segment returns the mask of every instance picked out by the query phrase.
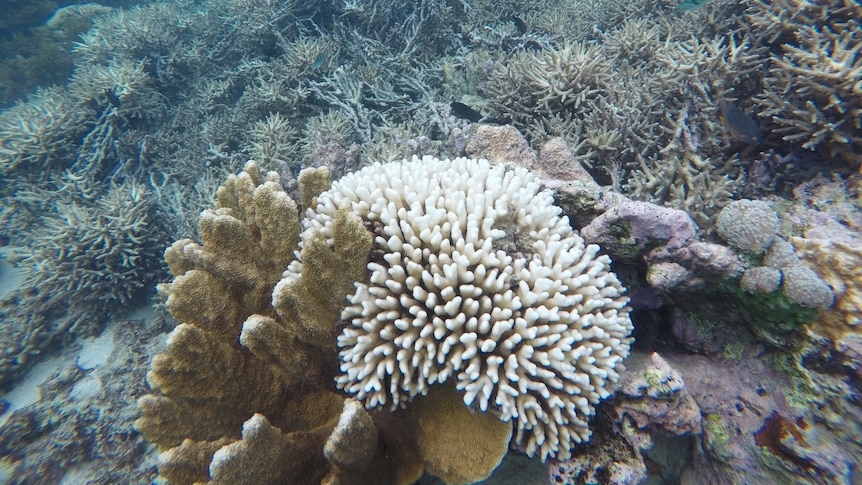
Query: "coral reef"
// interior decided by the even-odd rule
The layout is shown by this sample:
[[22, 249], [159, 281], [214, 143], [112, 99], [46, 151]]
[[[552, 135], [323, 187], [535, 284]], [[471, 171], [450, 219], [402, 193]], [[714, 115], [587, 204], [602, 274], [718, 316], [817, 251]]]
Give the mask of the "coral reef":
[[656, 445], [656, 441], [665, 436], [673, 436], [679, 439], [701, 434], [701, 412], [688, 391], [679, 373], [675, 370], [656, 352], [649, 356], [633, 352], [629, 367], [623, 372], [619, 396], [609, 403], [613, 407], [606, 411], [613, 425], [601, 438], [605, 444], [589, 447], [581, 454], [571, 460], [552, 463], [549, 469], [552, 484], [591, 483], [637, 484], [647, 478], [649, 468], [656, 468], [658, 464], [646, 458], [645, 454]]
[[[50, 2], [1, 2], [9, 11], [0, 24], [25, 26], [0, 41], [0, 104], [0, 244], [27, 279], [2, 302], [0, 385], [6, 394], [36, 361], [70, 350], [119, 312], [133, 309], [163, 272], [157, 253], [174, 240], [165, 258], [175, 280], [159, 288], [178, 324], [153, 366], [138, 429], [160, 447], [159, 474], [174, 482], [264, 483], [299, 476], [311, 482], [351, 483], [358, 477], [382, 483], [470, 482], [486, 478], [507, 454], [527, 462], [525, 451], [546, 459], [571, 481], [656, 479], [671, 483], [852, 483], [859, 468], [860, 310], [860, 187], [859, 4], [842, 0], [572, 1], [421, 0], [407, 4], [370, 0], [307, 2], [184, 0], [111, 8], [91, 4], [61, 8], [46, 22]], [[486, 228], [468, 216], [465, 228], [499, 236], [481, 257], [500, 260], [492, 285], [487, 264], [471, 262], [486, 246], [443, 247], [456, 224], [447, 220], [422, 232], [401, 187], [353, 195], [387, 201], [387, 206], [329, 207], [330, 182], [372, 164], [414, 157], [485, 158], [504, 164], [506, 173], [535, 170], [524, 216], [541, 222], [539, 205], [558, 205], [551, 228], [531, 228], [554, 239], [538, 250], [511, 210], [488, 200], [470, 207], [481, 218], [493, 212], [500, 223]], [[43, 386], [47, 401], [12, 413], [10, 439], [0, 441], [13, 480], [36, 481], [30, 471], [56, 480], [152, 481], [154, 459], [133, 464], [147, 448], [126, 425], [130, 412], [100, 418], [91, 411], [123, 390], [103, 379], [103, 394], [71, 407], [56, 401], [95, 388], [96, 375], [76, 370], [81, 382]], [[571, 312], [601, 298], [619, 303], [622, 283], [639, 296], [623, 311], [635, 330], [607, 348], [626, 348], [588, 363], [597, 375], [561, 368], [556, 358], [580, 351], [556, 318], [582, 322], [595, 314]], [[541, 323], [534, 334], [518, 322], [498, 337], [488, 321], [466, 319], [473, 305], [529, 308], [511, 318]], [[591, 291], [586, 276], [565, 273], [576, 254], [619, 281], [566, 308], [569, 291]], [[593, 398], [614, 392], [617, 365], [605, 376], [604, 360], [623, 356], [630, 344], [637, 354], [618, 400]], [[586, 241], [576, 244], [554, 232], [564, 215]], [[769, 201], [767, 214], [740, 214], [741, 198]], [[531, 333], [507, 350], [520, 366], [508, 374], [500, 349], [523, 331]], [[430, 283], [394, 268], [416, 263], [429, 267]], [[258, 162], [215, 195], [218, 184], [251, 158]], [[382, 337], [368, 341], [344, 336], [378, 326]], [[478, 290], [513, 296], [502, 302], [474, 295]], [[479, 112], [481, 120], [452, 108], [455, 100]], [[423, 252], [407, 254], [409, 228]], [[599, 242], [615, 265], [592, 251], [590, 242]], [[146, 359], [139, 354], [130, 376], [139, 375]], [[579, 336], [595, 344], [595, 324]], [[696, 430], [692, 400], [700, 411], [701, 435]], [[123, 445], [106, 449], [115, 435]]]

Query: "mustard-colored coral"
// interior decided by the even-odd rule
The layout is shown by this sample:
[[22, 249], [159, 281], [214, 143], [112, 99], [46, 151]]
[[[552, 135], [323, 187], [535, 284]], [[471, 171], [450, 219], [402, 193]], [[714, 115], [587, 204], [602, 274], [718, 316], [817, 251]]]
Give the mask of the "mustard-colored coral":
[[440, 385], [432, 388], [428, 395], [416, 399], [411, 406], [414, 432], [426, 470], [450, 484], [462, 484], [473, 483], [487, 478], [505, 456], [512, 433], [512, 422], [501, 422], [494, 414], [477, 412], [464, 406], [462, 398], [452, 385]]
[[289, 272], [275, 288], [272, 299], [273, 306], [281, 317], [297, 322], [297, 331], [300, 338], [307, 342], [323, 346], [328, 349], [335, 349], [335, 330], [333, 322], [337, 321], [348, 296], [354, 291], [353, 283], [364, 278], [373, 236], [364, 228], [362, 220], [348, 209], [338, 211], [333, 228], [334, 252], [329, 246], [324, 235], [313, 233], [305, 239], [299, 260], [291, 263]]
[[811, 328], [815, 332], [837, 341], [849, 334], [862, 334], [862, 247], [852, 245], [847, 243], [820, 239], [811, 239], [796, 237], [790, 239], [801, 259], [807, 262], [824, 282], [831, 286], [835, 294], [835, 304], [821, 314]]
[[378, 431], [372, 419], [359, 402], [353, 399], [347, 399], [344, 403], [344, 408], [336, 428], [330, 436], [324, 447], [324, 454], [329, 461], [347, 469], [363, 469], [369, 464], [373, 457], [374, 449], [364, 446], [365, 443], [377, 441]]
[[314, 206], [316, 197], [321, 193], [329, 189], [331, 185], [330, 173], [327, 167], [304, 169], [300, 174], [298, 179], [300, 204], [305, 208], [309, 208]]

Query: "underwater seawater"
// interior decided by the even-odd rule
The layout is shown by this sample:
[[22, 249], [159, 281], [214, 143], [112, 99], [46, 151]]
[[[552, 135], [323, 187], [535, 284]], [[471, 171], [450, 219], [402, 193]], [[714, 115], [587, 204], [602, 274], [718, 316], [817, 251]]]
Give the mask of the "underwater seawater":
[[862, 482], [862, 108], [862, 5], [842, 0], [574, 0], [570, 2], [494, 0], [324, 0], [108, 0], [88, 3], [0, 0], [0, 390], [0, 484], [552, 484], [854, 484]]

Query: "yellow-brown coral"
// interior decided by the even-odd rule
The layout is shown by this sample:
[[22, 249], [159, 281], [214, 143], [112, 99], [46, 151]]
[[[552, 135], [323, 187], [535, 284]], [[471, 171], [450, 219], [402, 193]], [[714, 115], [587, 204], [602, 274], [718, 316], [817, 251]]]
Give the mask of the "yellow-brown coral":
[[[298, 211], [294, 202], [287, 196], [274, 172], [262, 177], [256, 163], [250, 162], [240, 176], [231, 176], [218, 193], [217, 209], [203, 212], [200, 221], [202, 245], [183, 239], [166, 250], [165, 258], [176, 278], [159, 289], [168, 296], [167, 308], [181, 323], [170, 335], [165, 353], [155, 357], [148, 380], [155, 392], [140, 399], [141, 416], [135, 427], [164, 450], [160, 457], [160, 474], [173, 483], [275, 483], [289, 479], [297, 483], [319, 483], [325, 476], [337, 474], [339, 463], [358, 468], [369, 464], [380, 448], [376, 432], [370, 432], [368, 414], [352, 412], [349, 419], [341, 424], [346, 400], [334, 392], [335, 353], [324, 351], [334, 346], [334, 318], [329, 342], [310, 343], [299, 337], [305, 333], [298, 321], [279, 318], [271, 305], [271, 292], [294, 255], [299, 239]], [[323, 451], [334, 430], [339, 440], [362, 444], [350, 447], [355, 456], [329, 462]], [[354, 254], [362, 253], [363, 240], [354, 238], [365, 228], [355, 219], [346, 218], [343, 224]], [[319, 261], [338, 261], [337, 253], [309, 255], [305, 262], [311, 266]], [[330, 270], [328, 282], [336, 289], [351, 285], [352, 281], [336, 281]], [[380, 467], [376, 476], [385, 483], [394, 466]], [[284, 305], [284, 314], [300, 315]], [[363, 426], [348, 426], [357, 418]], [[365, 260], [370, 243], [365, 244]], [[354, 429], [359, 438], [349, 436]]]
[[512, 433], [512, 422], [501, 422], [497, 417], [489, 413], [477, 413], [465, 407], [462, 398], [453, 385], [443, 385], [432, 388], [428, 395], [417, 399], [412, 403], [411, 410], [415, 435], [426, 470], [451, 484], [472, 483], [487, 478], [505, 456]]
[[862, 247], [835, 241], [795, 237], [791, 239], [800, 258], [807, 261], [824, 282], [831, 286], [835, 294], [835, 304], [829, 309], [823, 312], [811, 328], [815, 332], [826, 336], [837, 342], [847, 334], [862, 334]]

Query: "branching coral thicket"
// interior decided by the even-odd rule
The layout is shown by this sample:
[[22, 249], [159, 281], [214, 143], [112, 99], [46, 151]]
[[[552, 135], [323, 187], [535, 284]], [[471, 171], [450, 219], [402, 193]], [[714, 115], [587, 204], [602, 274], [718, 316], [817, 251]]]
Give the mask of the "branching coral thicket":
[[[763, 47], [755, 47], [753, 38], [744, 32], [737, 35], [715, 35], [704, 38], [692, 36], [663, 44], [655, 53], [656, 66], [652, 70], [657, 80], [653, 84], [669, 90], [674, 98], [665, 98], [665, 107], [673, 107], [661, 122], [663, 145], [638, 151], [626, 187], [634, 197], [689, 211], [700, 225], [709, 228], [713, 217], [733, 196], [743, 179], [742, 167], [734, 151], [739, 149], [720, 120], [718, 105], [721, 99], [737, 99], [751, 88]], [[680, 33], [678, 24], [673, 30]]]
[[[465, 12], [471, 9], [470, 4], [463, 0], [419, 0], [415, 2], [403, 3], [384, 0], [348, 0], [343, 6], [343, 17], [363, 35], [380, 41], [392, 49], [391, 53], [396, 59], [405, 60], [411, 57], [428, 59], [435, 58], [454, 46], [443, 39], [454, 36], [457, 25], [455, 19], [462, 18]], [[441, 43], [434, 40], [440, 39]]]
[[731, 198], [742, 177], [742, 167], [735, 155], [741, 150], [719, 120], [719, 100], [734, 99], [747, 109], [750, 105], [746, 98], [757, 85], [757, 71], [766, 48], [756, 43], [757, 38], [739, 25], [740, 7], [729, 2], [716, 2], [695, 11], [675, 15], [659, 5], [645, 16], [625, 18], [603, 30], [598, 24], [584, 40], [526, 49], [498, 62], [481, 94], [490, 98], [492, 117], [515, 124], [538, 143], [549, 136], [562, 136], [571, 143], [578, 159], [603, 181], [618, 189], [626, 189], [636, 197], [691, 211], [701, 224], [709, 227], [711, 217]]
[[771, 65], [764, 79], [764, 92], [757, 97], [757, 103], [762, 109], [760, 116], [771, 119], [775, 126], [775, 132], [794, 145], [810, 150], [823, 146], [826, 151], [841, 154], [858, 165], [857, 154], [862, 147], [862, 33], [862, 6], [857, 2], [826, 0], [815, 2], [804, 2], [793, 0], [782, 0], [775, 2], [757, 2], [746, 12], [749, 22], [762, 28], [770, 41], [780, 44], [771, 56]]
[[[132, 180], [121, 183], [112, 183], [102, 195], [91, 201], [81, 199], [74, 183], [69, 183], [41, 208], [41, 223], [32, 227], [26, 240], [27, 246], [13, 247], [14, 260], [26, 277], [22, 287], [2, 301], [2, 319], [9, 332], [4, 332], [2, 345], [5, 350], [0, 365], [0, 385], [7, 383], [29, 367], [33, 357], [72, 335], [97, 331], [108, 318], [124, 308], [130, 300], [158, 278], [156, 259], [159, 252], [158, 242], [165, 237], [164, 233], [151, 225], [154, 207], [146, 187]], [[51, 197], [48, 192], [32, 194], [37, 197]], [[26, 242], [14, 238], [13, 243]]]
[[296, 130], [292, 127], [287, 119], [278, 113], [272, 113], [265, 118], [255, 123], [252, 128], [250, 135], [252, 145], [250, 149], [255, 158], [268, 165], [275, 161], [285, 161], [293, 159], [297, 152], [297, 148], [292, 139], [296, 134]]
[[492, 73], [485, 91], [491, 97], [494, 114], [522, 129], [528, 125], [536, 114], [551, 115], [568, 114], [575, 116], [592, 108], [593, 100], [608, 92], [612, 73], [610, 64], [601, 56], [599, 47], [578, 42], [539, 52], [520, 52]]
[[76, 101], [65, 90], [58, 88], [39, 89], [27, 102], [20, 102], [0, 115], [0, 172], [8, 176], [20, 166], [27, 171], [45, 172], [51, 165], [68, 166], [70, 157], [75, 149], [75, 139], [80, 137], [86, 127], [87, 118], [82, 110], [78, 109]]
[[32, 356], [53, 350], [56, 345], [80, 334], [99, 330], [107, 319], [124, 308], [159, 276], [158, 265], [155, 259], [171, 230], [157, 223], [158, 209], [145, 170], [150, 155], [148, 139], [133, 127], [156, 120], [163, 112], [164, 102], [144, 64], [119, 55], [102, 64], [78, 67], [68, 85], [38, 92], [29, 102], [20, 104], [0, 115], [0, 172], [4, 173], [3, 204], [3, 235], [13, 247], [17, 263], [26, 276], [21, 288], [3, 300], [3, 324], [11, 330], [3, 334], [3, 346], [7, 351], [0, 362], [0, 381], [4, 386], [17, 377], [33, 363]]
[[149, 118], [157, 115], [162, 104], [160, 94], [153, 88], [153, 79], [147, 71], [144, 61], [133, 61], [127, 58], [114, 58], [105, 65], [93, 65], [75, 71], [68, 87], [70, 95], [80, 103], [89, 103], [107, 100], [108, 108], [111, 113], [107, 116], [116, 116], [125, 122], [137, 118]]
[[858, 87], [862, 69], [859, 52], [862, 41], [859, 34], [862, 9], [856, 2], [817, 2], [813, 4], [790, 1], [784, 1], [773, 4], [757, 3], [749, 10], [750, 21], [765, 28], [781, 45], [781, 52], [772, 55], [773, 66], [764, 80], [765, 90], [757, 101], [764, 109], [763, 116], [770, 116], [785, 139], [811, 150], [822, 144], [831, 150], [847, 153], [857, 150], [862, 142], [862, 100]]

